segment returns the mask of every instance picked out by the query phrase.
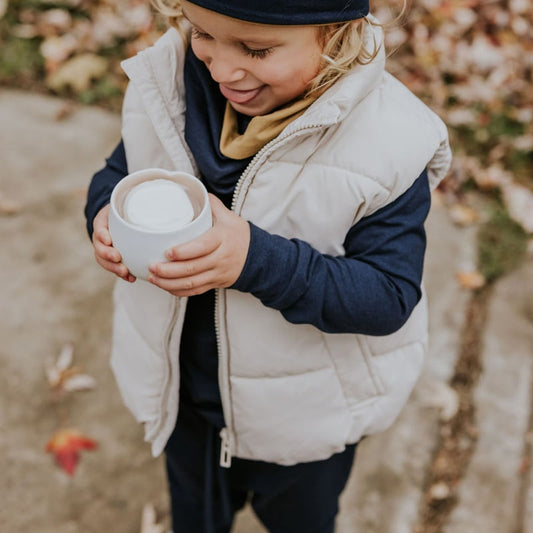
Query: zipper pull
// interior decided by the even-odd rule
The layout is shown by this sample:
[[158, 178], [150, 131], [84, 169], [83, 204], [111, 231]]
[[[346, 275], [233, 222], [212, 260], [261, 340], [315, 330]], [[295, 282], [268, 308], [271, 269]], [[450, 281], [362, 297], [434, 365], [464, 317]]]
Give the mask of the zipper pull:
[[231, 451], [229, 443], [229, 437], [227, 428], [223, 427], [220, 432], [221, 442], [220, 465], [222, 467], [229, 468], [231, 465]]

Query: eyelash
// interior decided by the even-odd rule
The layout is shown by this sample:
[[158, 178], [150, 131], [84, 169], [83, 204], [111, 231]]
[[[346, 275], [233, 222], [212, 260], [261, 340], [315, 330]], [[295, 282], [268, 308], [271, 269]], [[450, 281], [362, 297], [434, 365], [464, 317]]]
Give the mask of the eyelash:
[[257, 49], [251, 49], [246, 46], [243, 43], [243, 49], [246, 54], [253, 58], [262, 59], [269, 55], [273, 50], [273, 48]]
[[[243, 43], [241, 45], [245, 54], [253, 58], [262, 59], [269, 55], [273, 51], [273, 47], [269, 48], [259, 49], [252, 49], [248, 47]], [[192, 36], [196, 39], [209, 40], [212, 38], [209, 34], [202, 32], [195, 28], [192, 28]]]

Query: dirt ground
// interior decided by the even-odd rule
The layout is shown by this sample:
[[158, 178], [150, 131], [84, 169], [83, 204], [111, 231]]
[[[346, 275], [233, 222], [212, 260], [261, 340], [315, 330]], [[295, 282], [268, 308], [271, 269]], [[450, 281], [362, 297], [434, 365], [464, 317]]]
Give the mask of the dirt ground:
[[[3, 533], [72, 533], [112, 531], [128, 533], [139, 531], [140, 513], [145, 502], [152, 502], [161, 510], [168, 509], [162, 460], [152, 460], [147, 444], [143, 443], [141, 430], [123, 406], [108, 366], [112, 279], [95, 264], [84, 226], [83, 210], [87, 183], [119, 137], [118, 117], [97, 110], [79, 109], [62, 121], [56, 120], [66, 106], [62, 101], [0, 91], [0, 149], [1, 153], [0, 186], [4, 211], [0, 219], [0, 270], [5, 277], [1, 285], [0, 314], [0, 454], [3, 474], [0, 478], [0, 528]], [[51, 391], [45, 378], [44, 365], [47, 358], [55, 358], [66, 341], [74, 343], [74, 363], [97, 380], [97, 388], [91, 391], [57, 395]], [[71, 427], [77, 429], [100, 443], [96, 451], [84, 452], [75, 476], [70, 477], [61, 471], [43, 448], [56, 429]], [[14, 213], [7, 217], [5, 206]]]
[[[120, 138], [119, 116], [96, 108], [74, 107], [63, 100], [10, 90], [0, 89], [0, 241], [2, 248], [0, 268], [5, 280], [0, 285], [0, 436], [0, 532], [5, 533], [99, 533], [139, 533], [143, 506], [149, 502], [155, 505], [159, 523], [169, 527], [168, 503], [163, 459], [152, 457], [141, 428], [123, 405], [109, 366], [113, 276], [101, 270], [94, 260], [92, 248], [86, 232], [83, 211], [88, 183]], [[50, 389], [45, 374], [45, 361], [55, 359], [67, 341], [74, 345], [74, 365], [97, 380], [96, 389], [89, 391], [58, 394]], [[72, 478], [58, 468], [45, 446], [56, 430], [72, 427], [98, 442], [97, 451], [83, 451], [78, 468]], [[244, 532], [261, 531], [260, 526], [245, 512], [234, 529]]]

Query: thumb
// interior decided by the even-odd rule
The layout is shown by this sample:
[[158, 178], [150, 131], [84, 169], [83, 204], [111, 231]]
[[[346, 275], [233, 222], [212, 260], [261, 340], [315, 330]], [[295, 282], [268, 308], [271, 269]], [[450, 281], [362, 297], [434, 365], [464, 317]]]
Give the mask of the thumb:
[[213, 219], [213, 223], [218, 219], [223, 218], [229, 211], [220, 199], [213, 194], [209, 193], [209, 200]]

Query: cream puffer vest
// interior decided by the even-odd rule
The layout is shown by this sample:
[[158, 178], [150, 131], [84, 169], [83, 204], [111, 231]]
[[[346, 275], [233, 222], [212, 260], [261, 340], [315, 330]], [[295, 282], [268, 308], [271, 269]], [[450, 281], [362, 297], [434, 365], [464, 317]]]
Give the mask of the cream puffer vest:
[[[383, 337], [348, 334], [326, 334], [312, 326], [288, 323], [278, 311], [266, 307], [250, 294], [228, 289], [216, 291], [216, 322], [219, 356], [219, 382], [226, 426], [222, 432], [222, 464], [228, 465], [231, 456], [285, 464], [325, 459], [364, 436], [388, 428], [403, 407], [420, 373], [427, 340], [427, 311], [424, 297], [400, 331]], [[371, 64], [357, 67], [332, 87], [303, 114], [258, 153], [240, 179], [234, 196], [233, 211], [271, 233], [305, 240], [322, 253], [342, 256], [344, 238], [351, 226], [402, 195], [427, 166], [431, 184], [435, 186], [448, 170], [451, 156], [445, 126], [435, 114], [384, 70], [383, 50]], [[175, 425], [179, 400], [179, 347], [186, 302], [142, 281], [131, 284], [118, 280], [114, 294], [115, 314], [111, 364], [125, 403], [145, 428], [145, 439], [151, 443], [154, 456], [161, 453]], [[184, 140], [183, 42], [177, 31], [171, 29], [153, 47], [122, 63], [130, 79], [123, 110], [123, 135], [130, 172], [151, 166], [197, 173], [195, 162]], [[380, 30], [375, 29], [371, 39], [381, 40]]]

